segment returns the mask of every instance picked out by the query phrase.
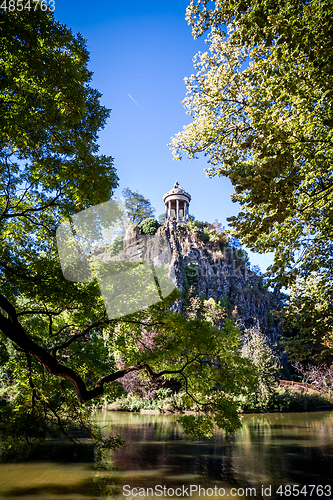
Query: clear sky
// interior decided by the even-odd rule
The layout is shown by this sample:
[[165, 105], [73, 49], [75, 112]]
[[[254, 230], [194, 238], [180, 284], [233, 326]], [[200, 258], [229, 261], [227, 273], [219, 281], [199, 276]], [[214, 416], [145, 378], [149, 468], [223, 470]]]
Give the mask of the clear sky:
[[[102, 93], [101, 103], [112, 110], [110, 118], [99, 139], [100, 153], [113, 156], [120, 182], [115, 196], [121, 196], [122, 189], [127, 187], [144, 195], [156, 209], [156, 216], [164, 212], [163, 194], [172, 188], [176, 180], [192, 197], [190, 212], [199, 220], [212, 222], [216, 219], [227, 227], [226, 218], [237, 213], [240, 208], [230, 201], [232, 186], [227, 178], [207, 178], [204, 169], [207, 165], [206, 159], [174, 161], [168, 145], [172, 136], [179, 131], [190, 120], [181, 103], [186, 93], [184, 78], [194, 72], [192, 59], [196, 52], [208, 50], [203, 38], [195, 41], [185, 19], [185, 11], [189, 0], [140, 0], [117, 1], [113, 0], [55, 0], [55, 18], [75, 33], [79, 32], [86, 38], [90, 57], [89, 69], [94, 72], [92, 86]], [[260, 265], [263, 271], [272, 260], [269, 256], [250, 254], [252, 264]]]

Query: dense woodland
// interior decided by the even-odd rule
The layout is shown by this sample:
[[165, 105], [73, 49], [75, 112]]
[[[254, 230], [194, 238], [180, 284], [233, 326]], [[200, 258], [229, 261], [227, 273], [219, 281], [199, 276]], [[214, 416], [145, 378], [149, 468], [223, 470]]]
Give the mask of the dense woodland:
[[[234, 185], [233, 199], [241, 204], [241, 212], [231, 219], [234, 238], [257, 252], [274, 251], [274, 262], [261, 282], [261, 287], [289, 290], [277, 311], [271, 311], [270, 321], [278, 322], [281, 331], [280, 346], [287, 351], [290, 362], [302, 362], [281, 372], [281, 361], [260, 328], [243, 328], [225, 301], [201, 296], [194, 267], [188, 267], [181, 287], [158, 303], [124, 317], [109, 320], [96, 280], [83, 283], [67, 281], [62, 274], [56, 242], [56, 229], [62, 221], [83, 210], [111, 199], [119, 180], [111, 158], [99, 153], [98, 131], [103, 128], [110, 113], [100, 103], [100, 92], [90, 87], [91, 75], [87, 68], [89, 54], [84, 39], [58, 23], [51, 12], [40, 9], [16, 11], [0, 9], [0, 166], [1, 173], [0, 226], [0, 429], [3, 451], [18, 449], [22, 440], [32, 444], [64, 432], [70, 439], [73, 426], [80, 426], [102, 447], [116, 447], [124, 443], [118, 435], [104, 440], [90, 421], [91, 411], [103, 401], [109, 404], [129, 398], [151, 401], [168, 398], [168, 409], [196, 408], [197, 414], [180, 418], [188, 436], [211, 435], [214, 425], [231, 432], [241, 425], [239, 411], [243, 408], [278, 409], [289, 404], [276, 397], [279, 377], [297, 376], [319, 388], [327, 399], [332, 388], [332, 247], [332, 180], [333, 88], [332, 1], [267, 1], [191, 0], [186, 17], [195, 37], [207, 35], [209, 51], [196, 55], [196, 73], [188, 78], [184, 105], [193, 121], [172, 139], [171, 146], [177, 158], [205, 153], [209, 162], [208, 175], [228, 176]], [[153, 235], [163, 231], [147, 198], [128, 189], [123, 192], [127, 211], [139, 234]], [[178, 238], [193, 237], [203, 245], [213, 244], [230, 248], [236, 240], [222, 231], [219, 225], [192, 221]], [[243, 273], [250, 265], [242, 259]]]

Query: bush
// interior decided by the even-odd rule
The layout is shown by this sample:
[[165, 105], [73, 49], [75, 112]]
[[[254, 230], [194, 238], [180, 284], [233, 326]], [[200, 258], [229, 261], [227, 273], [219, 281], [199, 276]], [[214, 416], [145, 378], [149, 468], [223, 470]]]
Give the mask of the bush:
[[216, 225], [216, 221], [213, 225], [207, 222], [203, 222], [194, 220], [190, 220], [187, 226], [190, 231], [197, 236], [197, 238], [204, 242], [210, 242], [214, 244], [221, 244], [227, 247], [228, 243], [228, 237], [225, 233], [223, 229], [221, 229], [220, 224]]
[[319, 406], [323, 406], [333, 404], [331, 399], [320, 394], [319, 392], [311, 390], [302, 390], [291, 388], [279, 387], [273, 394], [268, 406], [270, 410], [281, 411], [310, 411]]
[[161, 388], [156, 390], [156, 398], [145, 399], [137, 395], [129, 394], [117, 399], [115, 403], [109, 408], [127, 411], [153, 410], [157, 410], [162, 413], [167, 411], [174, 412], [182, 412], [186, 410], [196, 410], [198, 409], [194, 403], [182, 392], [176, 393], [172, 393], [171, 389], [167, 388]]
[[148, 235], [152, 235], [156, 234], [157, 230], [160, 226], [159, 222], [155, 219], [155, 218], [151, 217], [142, 221], [140, 225], [139, 226], [141, 233]]
[[321, 395], [318, 391], [310, 390], [300, 390], [296, 388], [285, 387], [277, 386], [274, 391], [270, 393], [269, 398], [263, 404], [255, 398], [248, 397], [248, 398], [240, 400], [240, 406], [243, 410], [251, 412], [254, 411], [276, 411], [280, 412], [289, 411], [297, 411], [301, 412], [308, 411], [312, 411], [319, 407], [325, 406], [333, 404], [333, 400], [326, 396]]

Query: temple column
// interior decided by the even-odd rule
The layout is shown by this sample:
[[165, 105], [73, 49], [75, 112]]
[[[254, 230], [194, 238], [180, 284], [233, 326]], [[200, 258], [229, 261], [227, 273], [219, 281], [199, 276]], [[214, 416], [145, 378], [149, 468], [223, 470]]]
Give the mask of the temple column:
[[179, 201], [177, 198], [176, 203], [176, 219], [178, 223], [179, 221]]
[[169, 201], [168, 204], [168, 217], [171, 217], [171, 201]]

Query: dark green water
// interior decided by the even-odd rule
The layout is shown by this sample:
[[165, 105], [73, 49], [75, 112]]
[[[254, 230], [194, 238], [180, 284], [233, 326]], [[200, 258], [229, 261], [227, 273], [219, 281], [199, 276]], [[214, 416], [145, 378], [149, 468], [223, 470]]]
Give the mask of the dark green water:
[[[133, 499], [148, 496], [152, 498], [174, 497], [198, 498], [263, 498], [268, 499], [291, 498], [333, 499], [333, 416], [332, 412], [244, 415], [244, 427], [231, 436], [217, 430], [213, 438], [190, 441], [185, 438], [173, 415], [158, 415], [112, 412], [98, 412], [97, 419], [106, 434], [118, 432], [127, 440], [130, 446], [112, 453], [113, 470], [95, 470], [92, 463], [85, 462], [67, 463], [65, 454], [62, 462], [33, 462], [10, 464], [0, 464], [0, 499], [49, 500]], [[294, 492], [286, 485], [294, 486]]]

